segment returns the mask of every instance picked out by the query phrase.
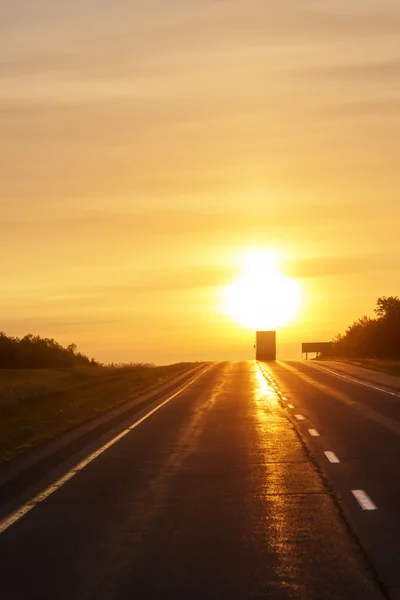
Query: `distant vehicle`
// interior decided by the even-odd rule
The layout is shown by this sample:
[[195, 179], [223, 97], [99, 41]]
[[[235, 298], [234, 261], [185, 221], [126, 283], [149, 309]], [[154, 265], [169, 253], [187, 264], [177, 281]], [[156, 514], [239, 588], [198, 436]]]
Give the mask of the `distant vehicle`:
[[276, 361], [276, 331], [256, 331], [256, 360], [263, 361]]

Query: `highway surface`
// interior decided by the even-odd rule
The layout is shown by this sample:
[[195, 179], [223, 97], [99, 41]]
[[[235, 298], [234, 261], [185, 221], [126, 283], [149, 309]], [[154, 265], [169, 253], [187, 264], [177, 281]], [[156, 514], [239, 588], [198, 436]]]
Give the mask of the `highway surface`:
[[159, 410], [143, 411], [121, 427], [121, 432], [52, 486], [48, 482], [43, 494], [0, 523], [0, 597], [5, 600], [54, 599], [127, 599], [220, 600], [269, 599], [363, 600], [400, 597], [400, 393], [384, 391], [372, 383], [359, 383], [308, 364], [296, 362], [259, 364], [252, 361], [213, 364], [177, 393], [158, 399]]

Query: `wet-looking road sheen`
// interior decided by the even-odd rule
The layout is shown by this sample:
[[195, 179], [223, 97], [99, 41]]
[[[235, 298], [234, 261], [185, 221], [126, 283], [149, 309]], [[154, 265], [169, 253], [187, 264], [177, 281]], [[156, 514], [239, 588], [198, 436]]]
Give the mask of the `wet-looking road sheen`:
[[382, 596], [362, 552], [343, 519], [328, 486], [310, 457], [287, 413], [255, 362], [217, 364], [179, 395], [91, 463], [57, 491], [0, 535], [1, 597], [5, 600], [52, 599], [171, 599], [175, 600], [236, 599], [378, 599]]

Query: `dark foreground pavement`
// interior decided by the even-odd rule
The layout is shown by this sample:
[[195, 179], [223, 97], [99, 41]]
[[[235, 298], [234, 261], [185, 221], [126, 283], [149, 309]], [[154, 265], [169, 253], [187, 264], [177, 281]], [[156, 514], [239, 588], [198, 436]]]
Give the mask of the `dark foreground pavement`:
[[356, 540], [342, 518], [337, 504], [301, 440], [287, 410], [280, 405], [277, 394], [269, 387], [254, 362], [219, 364], [96, 459], [53, 494], [0, 535], [0, 595], [3, 600], [54, 599], [171, 599], [176, 600], [235, 599], [378, 599], [383, 597]]

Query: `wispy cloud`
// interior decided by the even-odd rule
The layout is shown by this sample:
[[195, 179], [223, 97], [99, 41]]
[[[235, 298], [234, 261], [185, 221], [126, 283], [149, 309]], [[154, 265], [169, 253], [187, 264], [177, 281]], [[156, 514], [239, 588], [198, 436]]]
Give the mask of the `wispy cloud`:
[[364, 274], [374, 272], [395, 271], [400, 273], [400, 256], [395, 256], [387, 254], [361, 254], [363, 255], [345, 256], [335, 256], [317, 257], [305, 259], [288, 261], [283, 264], [283, 269], [288, 276], [301, 279], [306, 278], [333, 278], [354, 274]]
[[317, 79], [338, 79], [342, 81], [348, 80], [383, 81], [391, 80], [398, 81], [400, 74], [400, 58], [391, 58], [393, 59], [379, 61], [371, 60], [354, 63], [348, 63], [343, 60], [332, 64], [327, 63], [316, 66], [311, 66], [294, 70], [290, 73], [302, 78], [306, 76]]
[[[335, 104], [326, 104], [323, 108], [319, 110], [318, 115], [321, 119], [341, 119], [345, 118], [358, 120], [365, 117], [373, 117], [378, 118], [382, 122], [387, 121], [393, 128], [393, 124], [400, 121], [400, 95], [395, 94], [391, 98], [369, 98], [362, 100], [351, 102], [342, 102]], [[314, 110], [314, 117], [316, 116]]]
[[[345, 229], [347, 225], [354, 227], [359, 223], [375, 223], [381, 219], [386, 219], [387, 213], [382, 211], [377, 214], [375, 205], [355, 201], [351, 203], [330, 202], [319, 204], [302, 202], [291, 206], [266, 204], [258, 209], [244, 208], [240, 210], [233, 208], [228, 212], [219, 211], [174, 209], [123, 212], [101, 211], [90, 211], [76, 212], [71, 216], [54, 218], [32, 217], [27, 219], [22, 215], [1, 219], [0, 213], [0, 226], [2, 235], [13, 234], [27, 235], [30, 231], [32, 236], [46, 234], [59, 238], [62, 232], [67, 237], [73, 234], [77, 237], [87, 236], [91, 239], [103, 239], [135, 235], [140, 237], [154, 235], [178, 238], [182, 236], [205, 235], [223, 235], [228, 232], [236, 235], [240, 232], [249, 233], [259, 230], [264, 232], [283, 229], [320, 227], [339, 224]], [[400, 212], [400, 205], [390, 207], [390, 215]]]

